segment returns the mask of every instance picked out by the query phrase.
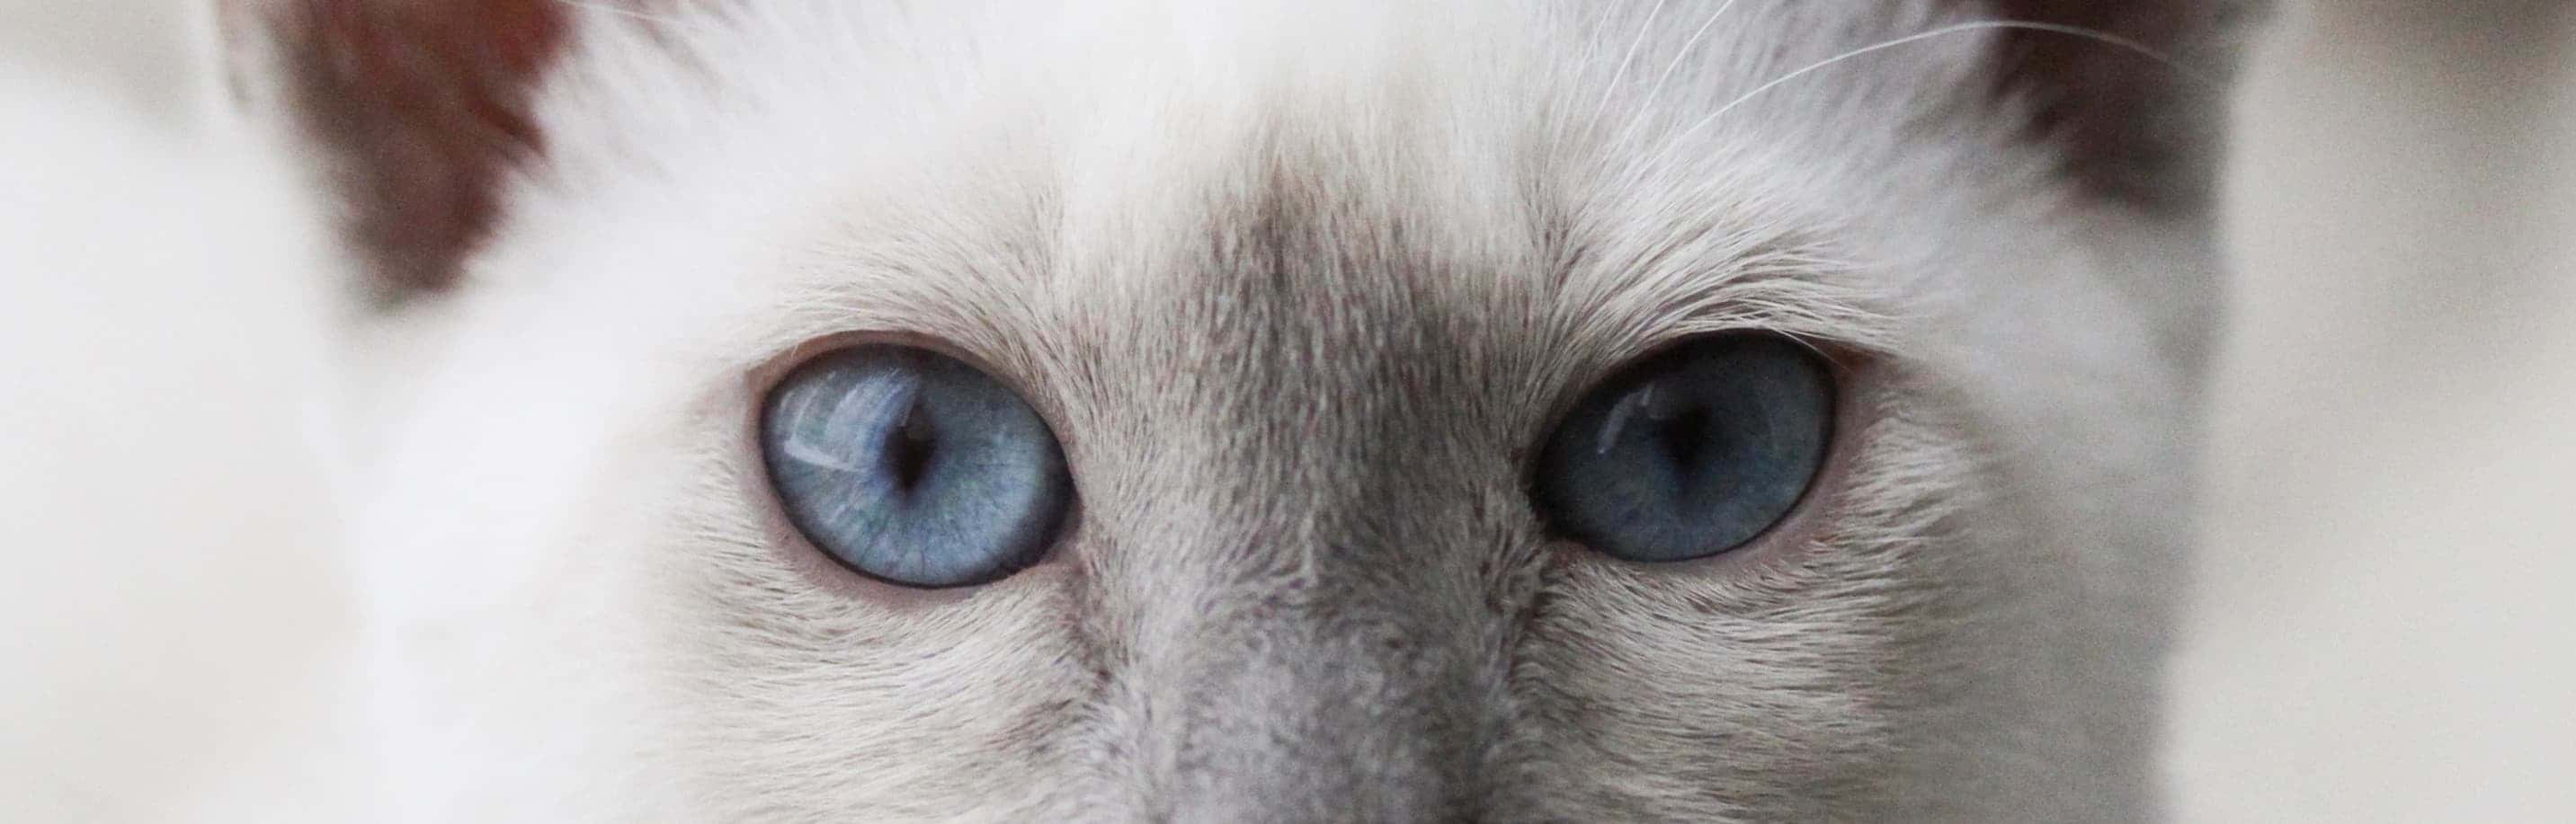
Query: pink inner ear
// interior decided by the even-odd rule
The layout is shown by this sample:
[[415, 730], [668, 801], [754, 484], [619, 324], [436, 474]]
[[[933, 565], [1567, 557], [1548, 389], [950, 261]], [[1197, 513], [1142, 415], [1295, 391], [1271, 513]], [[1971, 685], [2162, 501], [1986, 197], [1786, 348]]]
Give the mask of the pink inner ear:
[[531, 161], [544, 153], [544, 140], [530, 110], [530, 94], [566, 40], [561, 0], [288, 0], [293, 6], [270, 20], [278, 29], [291, 99], [307, 132], [327, 155], [345, 210], [344, 225], [351, 243], [364, 255], [375, 294], [388, 301], [449, 286], [459, 278], [461, 263], [498, 221], [500, 187], [512, 165]]

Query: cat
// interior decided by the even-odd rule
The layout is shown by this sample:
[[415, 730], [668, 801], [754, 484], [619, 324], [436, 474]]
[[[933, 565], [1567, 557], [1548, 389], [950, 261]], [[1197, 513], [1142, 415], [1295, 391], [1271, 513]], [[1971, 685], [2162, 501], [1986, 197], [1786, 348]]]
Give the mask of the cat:
[[2196, 416], [2221, 286], [2211, 204], [2226, 85], [2256, 4], [2221, 0], [1763, 0], [905, 3], [888, 0], [220, 0], [234, 97], [335, 205], [345, 259], [351, 534], [365, 616], [364, 793], [399, 820], [2106, 821], [2153, 819], [2159, 663], [2191, 534]]

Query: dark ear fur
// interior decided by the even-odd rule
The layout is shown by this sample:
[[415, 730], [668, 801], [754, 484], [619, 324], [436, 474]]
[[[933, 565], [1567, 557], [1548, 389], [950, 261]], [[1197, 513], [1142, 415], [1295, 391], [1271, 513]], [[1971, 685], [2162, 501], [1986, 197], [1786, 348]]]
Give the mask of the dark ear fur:
[[495, 224], [499, 186], [513, 165], [529, 161], [545, 152], [545, 138], [530, 116], [529, 94], [565, 41], [563, 6], [558, 0], [219, 0], [227, 45], [265, 58], [234, 63], [260, 73], [261, 95], [284, 108], [341, 204], [342, 230], [367, 271], [369, 293], [386, 302], [448, 287], [458, 279], [460, 263]]
[[2091, 192], [2156, 214], [2198, 210], [2209, 197], [2225, 115], [2225, 79], [2232, 75], [2241, 38], [2265, 4], [2262, 0], [1972, 0], [1985, 7], [1978, 16], [2076, 27], [2131, 41], [2171, 58], [2182, 70], [2126, 48], [2058, 32], [2011, 30], [1999, 39], [1996, 93], [2022, 98], [2031, 108], [2030, 137], [2057, 143], [2066, 156], [2066, 173]]

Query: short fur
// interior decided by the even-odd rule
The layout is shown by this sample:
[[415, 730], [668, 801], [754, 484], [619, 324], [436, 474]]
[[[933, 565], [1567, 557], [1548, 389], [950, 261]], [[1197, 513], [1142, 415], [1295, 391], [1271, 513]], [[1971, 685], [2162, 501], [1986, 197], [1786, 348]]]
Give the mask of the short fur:
[[[395, 257], [453, 254], [455, 287], [365, 323], [398, 332], [354, 363], [369, 376], [361, 546], [372, 605], [373, 736], [387, 814], [427, 820], [1842, 820], [2083, 821], [2151, 818], [2156, 663], [2190, 519], [2192, 419], [2215, 267], [2204, 197], [2209, 110], [2235, 28], [2195, 3], [1777, 2], [1773, 0], [928, 3], [740, 0], [708, 5], [558, 6], [564, 49], [523, 74], [536, 151], [493, 180], [489, 228]], [[900, 593], [819, 564], [774, 514], [752, 446], [752, 408], [774, 363], [836, 334], [876, 331], [943, 340], [1022, 388], [1064, 437], [1081, 499], [1076, 527], [1047, 563], [965, 594]], [[1522, 494], [1526, 457], [1567, 402], [1623, 361], [1690, 334], [1771, 329], [1814, 342], [1846, 369], [1845, 427], [1827, 480], [1788, 527], [1741, 553], [1673, 568], [1626, 565], [1547, 538]], [[267, 16], [281, 60], [249, 64], [305, 93], [254, 97], [346, 114], [377, 92], [294, 59], [334, 33]], [[2062, 11], [2121, 40], [1971, 27], [1830, 63], [1863, 47], [1967, 22]], [[358, 227], [379, 218], [382, 170], [341, 191]], [[304, 132], [361, 160], [331, 127]]]

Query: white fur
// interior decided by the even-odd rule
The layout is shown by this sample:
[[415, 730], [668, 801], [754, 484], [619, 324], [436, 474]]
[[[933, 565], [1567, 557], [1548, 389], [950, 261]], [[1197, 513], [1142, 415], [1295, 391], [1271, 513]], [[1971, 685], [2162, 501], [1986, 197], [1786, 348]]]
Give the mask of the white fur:
[[[2153, 811], [2144, 763], [2167, 590], [2187, 531], [2193, 369], [2211, 258], [2201, 231], [2078, 198], [2007, 116], [1978, 102], [1986, 32], [1964, 32], [1854, 59], [1750, 95], [1785, 72], [1959, 19], [1926, 3], [846, 3], [781, 0], [726, 10], [589, 11], [538, 105], [549, 156], [509, 188], [505, 221], [456, 294], [381, 322], [351, 365], [366, 378], [360, 527], [380, 817], [425, 820], [1043, 819], [1215, 815], [1245, 776], [1193, 767], [1209, 736], [1295, 728], [1278, 707], [1357, 709], [1226, 680], [1210, 661], [1275, 662], [1252, 627], [1413, 637], [1422, 657], [1353, 663], [1389, 699], [1476, 703], [1473, 765], [1415, 764], [1397, 731], [1350, 745], [1392, 759], [1351, 770], [1465, 770], [1486, 817], [1529, 820], [2128, 819]], [[851, 597], [798, 572], [767, 517], [748, 429], [757, 368], [808, 340], [857, 329], [941, 337], [1027, 384], [1071, 442], [1084, 524], [1057, 561], [956, 600], [924, 604]], [[1622, 565], [1542, 541], [1516, 497], [1509, 450], [1601, 372], [1662, 342], [1715, 329], [1774, 329], [1856, 354], [1846, 482], [1815, 503], [1813, 540], [1681, 574]], [[1314, 262], [1311, 278], [1264, 292], [1212, 270], [1207, 242], [1284, 192], [1316, 212], [1312, 235], [1377, 265]], [[1279, 801], [1272, 814], [1429, 815], [1408, 792], [1351, 778], [1360, 796]], [[1362, 588], [1325, 623], [1301, 624], [1251, 604], [1296, 581]], [[1419, 557], [1340, 559], [1319, 537], [1349, 518], [1410, 542]], [[1426, 478], [1371, 513], [1347, 506], [1392, 461]], [[1284, 668], [1281, 689], [1362, 689]], [[1403, 686], [1415, 677], [1496, 689], [1478, 697]], [[1517, 605], [1489, 624], [1469, 607], [1487, 596]], [[1266, 396], [1237, 378], [1284, 375]]]

